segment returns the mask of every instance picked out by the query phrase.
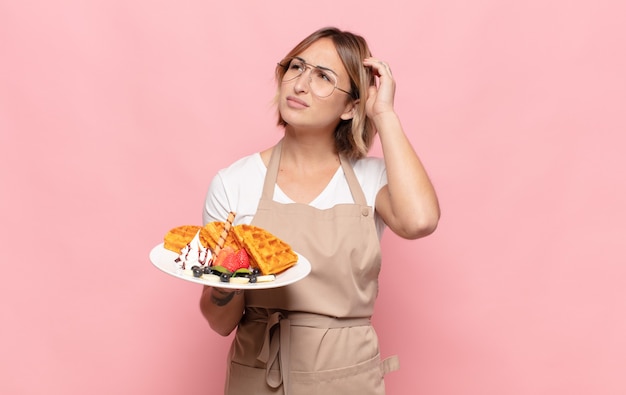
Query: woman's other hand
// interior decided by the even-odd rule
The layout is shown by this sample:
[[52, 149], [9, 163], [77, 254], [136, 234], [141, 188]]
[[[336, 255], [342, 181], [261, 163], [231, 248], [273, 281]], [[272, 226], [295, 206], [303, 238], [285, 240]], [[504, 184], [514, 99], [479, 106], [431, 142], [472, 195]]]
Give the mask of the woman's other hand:
[[374, 120], [378, 115], [394, 111], [395, 82], [390, 68], [388, 64], [379, 59], [370, 57], [363, 60], [363, 66], [370, 67], [374, 75], [377, 79], [377, 83], [369, 88], [366, 104], [367, 115]]

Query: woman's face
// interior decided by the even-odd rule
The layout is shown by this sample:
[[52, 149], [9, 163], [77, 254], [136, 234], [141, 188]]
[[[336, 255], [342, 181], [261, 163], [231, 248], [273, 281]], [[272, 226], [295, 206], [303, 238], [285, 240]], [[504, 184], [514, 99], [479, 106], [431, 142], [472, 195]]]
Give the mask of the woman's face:
[[[291, 127], [313, 129], [328, 129], [333, 131], [341, 119], [351, 119], [353, 104], [349, 95], [336, 88], [330, 96], [324, 97], [317, 96], [311, 91], [310, 76], [312, 71], [309, 67], [303, 74], [292, 80], [281, 82], [279, 88], [278, 109], [284, 121]], [[296, 55], [310, 65], [323, 67], [336, 75], [337, 79], [337, 87], [349, 91], [350, 83], [348, 75], [332, 41], [328, 38], [322, 38], [314, 43], [304, 51]]]

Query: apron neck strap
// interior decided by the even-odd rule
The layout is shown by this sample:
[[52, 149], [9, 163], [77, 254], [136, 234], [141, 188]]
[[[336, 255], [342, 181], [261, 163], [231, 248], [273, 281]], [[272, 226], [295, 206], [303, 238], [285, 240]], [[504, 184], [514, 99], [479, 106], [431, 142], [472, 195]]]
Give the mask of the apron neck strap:
[[276, 184], [282, 148], [282, 138], [274, 147], [268, 164], [261, 198], [267, 200], [273, 200], [274, 190]]
[[[274, 146], [268, 165], [262, 193], [262, 199], [273, 200], [274, 190], [276, 184], [282, 149], [283, 138]], [[364, 194], [352, 167], [349, 160], [340, 155], [339, 157], [341, 165], [354, 201], [356, 204], [366, 206], [367, 204]]]
[[352, 195], [355, 203], [362, 206], [367, 206], [367, 202], [364, 193], [351, 165], [349, 160], [340, 155], [340, 160], [344, 174]]

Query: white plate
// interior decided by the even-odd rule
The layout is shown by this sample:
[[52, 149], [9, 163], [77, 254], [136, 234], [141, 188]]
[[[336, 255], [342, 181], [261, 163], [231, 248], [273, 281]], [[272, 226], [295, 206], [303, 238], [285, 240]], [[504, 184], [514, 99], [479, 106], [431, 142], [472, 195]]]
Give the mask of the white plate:
[[175, 277], [188, 281], [213, 287], [250, 290], [257, 289], [266, 289], [282, 287], [291, 284], [300, 280], [307, 276], [311, 270], [311, 266], [309, 261], [297, 252], [298, 260], [294, 266], [277, 275], [275, 281], [265, 282], [240, 284], [206, 280], [201, 277], [194, 277], [190, 270], [184, 271], [178, 268], [175, 259], [179, 256], [175, 252], [165, 249], [162, 243], [153, 248], [149, 255], [151, 262], [160, 270]]

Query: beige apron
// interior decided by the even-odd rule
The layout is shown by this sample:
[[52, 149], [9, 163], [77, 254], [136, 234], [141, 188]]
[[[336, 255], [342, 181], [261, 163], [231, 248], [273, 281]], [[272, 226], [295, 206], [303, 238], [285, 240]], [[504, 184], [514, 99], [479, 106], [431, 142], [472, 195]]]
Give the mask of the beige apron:
[[341, 204], [325, 210], [320, 210], [305, 204], [282, 204], [272, 200], [279, 167], [282, 141], [274, 147], [268, 167], [261, 199], [252, 224], [264, 228], [291, 244], [292, 248], [311, 262], [312, 271], [306, 278], [294, 284], [276, 289], [246, 291], [246, 312], [237, 330], [229, 355], [225, 393], [230, 395], [257, 394], [282, 394], [289, 395], [338, 394], [381, 395], [385, 393], [383, 375], [399, 367], [395, 356], [381, 362], [377, 336], [370, 322], [378, 289], [378, 276], [380, 269], [380, 246], [375, 224], [373, 209], [367, 205], [365, 197], [349, 162], [341, 157], [341, 164], [353, 197], [355, 204]]

